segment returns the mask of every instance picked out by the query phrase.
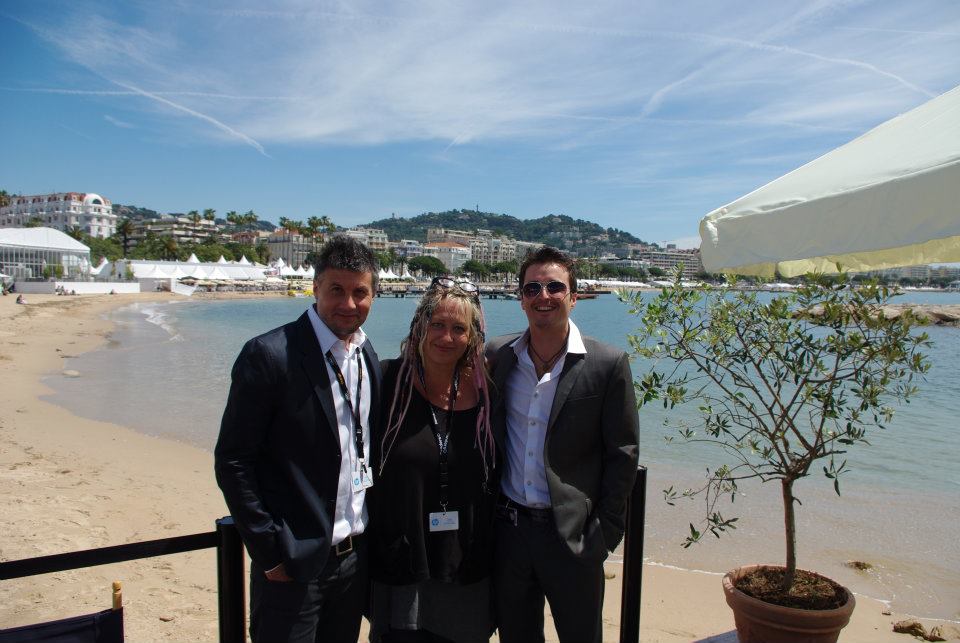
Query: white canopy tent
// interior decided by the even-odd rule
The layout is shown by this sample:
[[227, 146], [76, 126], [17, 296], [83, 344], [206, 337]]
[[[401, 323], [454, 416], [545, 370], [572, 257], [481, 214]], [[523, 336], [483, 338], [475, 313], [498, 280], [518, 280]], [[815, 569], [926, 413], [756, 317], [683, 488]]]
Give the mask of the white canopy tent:
[[787, 278], [813, 271], [836, 272], [837, 262], [845, 269], [860, 271], [899, 266], [960, 261], [960, 86], [911, 111], [884, 123], [851, 142], [705, 216], [700, 223], [701, 257], [705, 270], [770, 277], [776, 271]]

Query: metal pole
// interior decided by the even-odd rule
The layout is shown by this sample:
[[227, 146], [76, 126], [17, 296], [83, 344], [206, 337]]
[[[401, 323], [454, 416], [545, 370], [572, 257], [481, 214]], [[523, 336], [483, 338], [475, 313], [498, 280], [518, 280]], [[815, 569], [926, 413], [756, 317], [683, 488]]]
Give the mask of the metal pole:
[[639, 643], [641, 598], [643, 563], [646, 482], [647, 468], [640, 465], [631, 495], [628, 501], [624, 542], [623, 576], [621, 602], [620, 643]]
[[221, 643], [245, 643], [245, 579], [242, 541], [231, 517], [227, 516], [216, 521], [218, 570], [219, 633]]

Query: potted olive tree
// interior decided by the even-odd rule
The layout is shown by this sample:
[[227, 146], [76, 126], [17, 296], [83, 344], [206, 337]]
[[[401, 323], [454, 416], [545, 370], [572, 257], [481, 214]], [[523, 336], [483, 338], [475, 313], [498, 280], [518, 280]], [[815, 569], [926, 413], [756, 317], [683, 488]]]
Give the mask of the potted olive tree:
[[[796, 508], [795, 482], [821, 469], [838, 494], [849, 448], [866, 443], [869, 430], [884, 427], [893, 418], [892, 401], [906, 401], [917, 390], [912, 381], [929, 368], [922, 350], [929, 345], [926, 334], [912, 332], [916, 319], [908, 313], [887, 317], [882, 310], [893, 294], [887, 288], [873, 284], [851, 286], [845, 277], [809, 276], [795, 291], [773, 295], [735, 288], [682, 289], [678, 272], [673, 284], [647, 303], [637, 293], [627, 297], [641, 323], [638, 332], [629, 338], [634, 351], [652, 365], [637, 383], [639, 405], [660, 401], [668, 409], [687, 402], [698, 403], [697, 431], [687, 425], [679, 428], [681, 442], [705, 442], [717, 445], [729, 460], [708, 469], [706, 480], [700, 488], [664, 491], [668, 504], [680, 498], [705, 497], [707, 509], [701, 525], [691, 524], [684, 546], [692, 545], [707, 533], [717, 536], [735, 527], [736, 518], [723, 515], [718, 507], [722, 498], [734, 499], [743, 480], [778, 481], [782, 498], [785, 550], [784, 566], [748, 566], [731, 571], [724, 578], [724, 590], [734, 614], [741, 643], [794, 640], [811, 623], [803, 641], [835, 641], [854, 608], [853, 594], [835, 582], [797, 567]], [[785, 625], [786, 637], [772, 630]]]

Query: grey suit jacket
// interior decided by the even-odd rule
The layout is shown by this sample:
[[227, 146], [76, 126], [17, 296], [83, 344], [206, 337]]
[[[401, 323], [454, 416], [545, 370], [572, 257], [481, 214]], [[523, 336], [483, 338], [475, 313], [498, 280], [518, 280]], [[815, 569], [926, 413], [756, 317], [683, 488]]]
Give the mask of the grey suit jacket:
[[[635, 480], [638, 458], [638, 417], [632, 376], [627, 353], [584, 335], [585, 354], [568, 354], [560, 376], [548, 423], [543, 455], [554, 518], [558, 532], [575, 555], [586, 557], [602, 557], [615, 548], [623, 537], [626, 502]], [[492, 410], [493, 428], [502, 463], [507, 439], [505, 392], [508, 377], [518, 360], [510, 344], [521, 335], [515, 334], [494, 339], [488, 344], [486, 352], [496, 394]]]
[[[232, 370], [232, 382], [215, 451], [215, 473], [229, 509], [252, 559], [266, 571], [282, 562], [291, 578], [304, 581], [315, 578], [324, 566], [330, 551], [341, 459], [339, 432], [331, 384], [323, 354], [306, 312], [299, 319], [253, 339], [244, 346]], [[370, 386], [371, 429], [375, 425], [380, 393], [380, 362], [369, 341], [362, 346], [364, 358], [363, 386]], [[377, 461], [376, 443], [364, 446], [369, 463]]]

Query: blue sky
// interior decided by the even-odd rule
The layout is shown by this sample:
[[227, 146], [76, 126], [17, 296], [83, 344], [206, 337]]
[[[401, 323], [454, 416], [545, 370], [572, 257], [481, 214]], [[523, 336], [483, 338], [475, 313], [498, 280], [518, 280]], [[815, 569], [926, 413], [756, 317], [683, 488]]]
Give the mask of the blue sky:
[[796, 1], [489, 1], [483, 2], [162, 1], [6, 0], [0, 2], [0, 122], [3, 134], [0, 187], [10, 192], [86, 191], [165, 212], [253, 210], [266, 220], [326, 215], [340, 225], [354, 225], [389, 216], [474, 207], [526, 219], [557, 213], [624, 229], [647, 241], [694, 246], [700, 217], [960, 83], [960, 2], [950, 0], [850, 2]]

